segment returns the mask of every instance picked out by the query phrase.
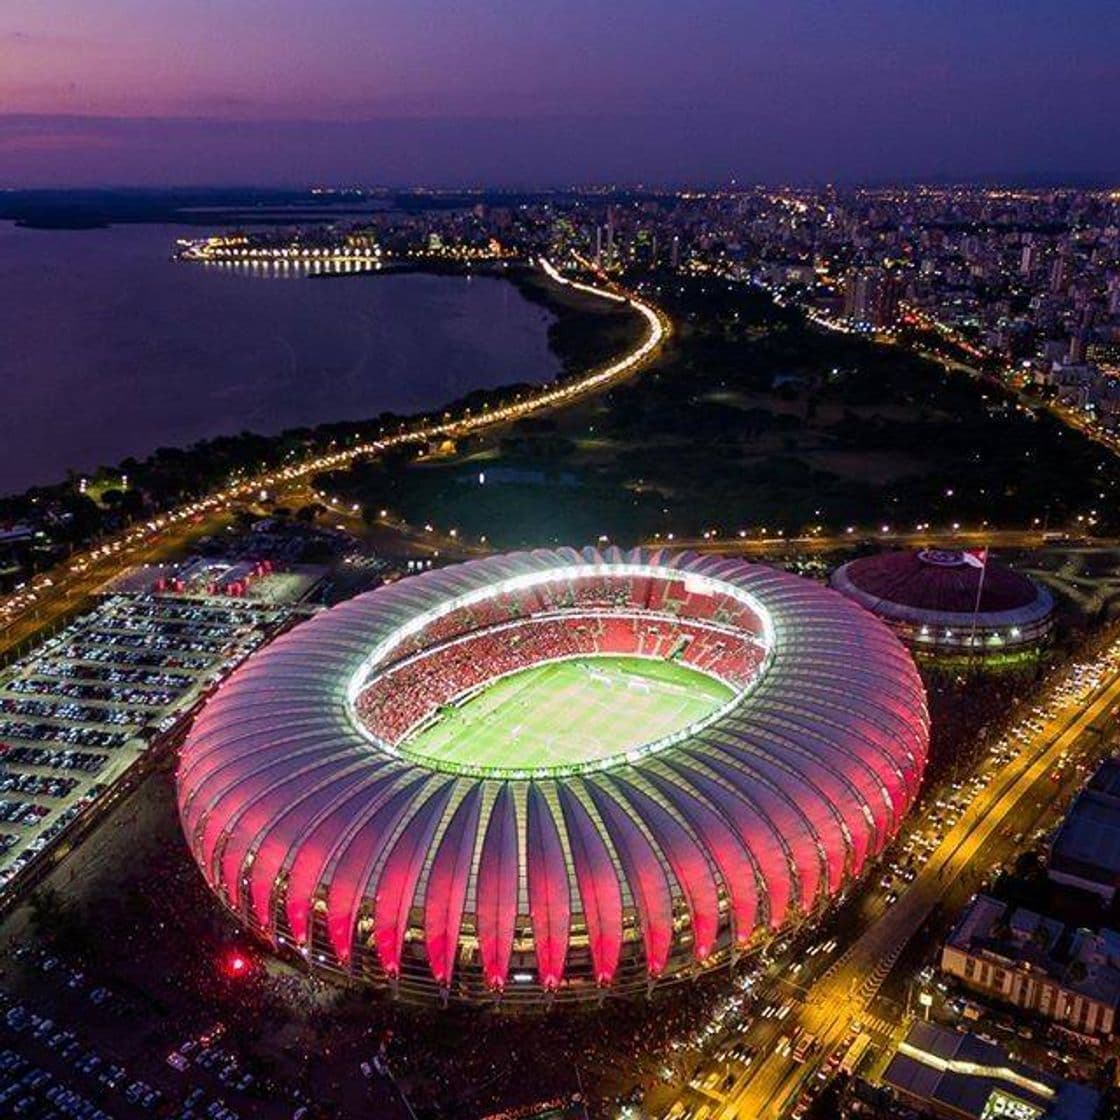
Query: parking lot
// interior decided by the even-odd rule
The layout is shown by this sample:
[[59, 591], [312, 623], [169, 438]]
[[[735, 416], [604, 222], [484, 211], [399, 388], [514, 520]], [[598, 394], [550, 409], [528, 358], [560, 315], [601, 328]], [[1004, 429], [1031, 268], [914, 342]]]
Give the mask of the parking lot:
[[10, 883], [78, 817], [105, 795], [160, 736], [169, 732], [217, 681], [292, 617], [286, 608], [228, 598], [192, 599], [142, 594], [113, 595], [0, 674], [0, 887]]
[[[388, 1079], [375, 1070], [367, 1078], [360, 1064], [374, 1062], [387, 1016], [405, 1015], [393, 1007], [375, 1016], [367, 999], [309, 976], [261, 951], [214, 901], [185, 848], [177, 819], [169, 756], [100, 815], [97, 826], [0, 924], [0, 1094], [15, 1085], [17, 1091], [0, 1110], [5, 1117], [24, 1096], [33, 1098], [18, 1115], [45, 1120], [54, 1112], [99, 1120], [98, 1109], [114, 1118], [160, 1117], [181, 1120], [309, 1120], [341, 1114], [407, 1120], [408, 1114]], [[56, 1084], [84, 1099], [71, 1115], [43, 1095]], [[29, 1064], [4, 1066], [3, 1050], [10, 1050]], [[52, 1079], [29, 1085], [44, 1070]]]
[[[186, 1036], [166, 1055], [138, 1050], [136, 1037], [122, 1038], [139, 1009], [126, 996], [96, 980], [52, 950], [24, 945], [11, 952], [9, 960], [27, 979], [19, 996], [0, 991], [0, 1115], [108, 1120], [114, 1117], [164, 1116], [177, 1120], [238, 1120], [257, 1111], [257, 1079], [226, 1042], [222, 1024], [216, 1021], [208, 1029], [182, 1033]], [[298, 1094], [272, 1104], [273, 1115], [294, 1116], [302, 1107]]]

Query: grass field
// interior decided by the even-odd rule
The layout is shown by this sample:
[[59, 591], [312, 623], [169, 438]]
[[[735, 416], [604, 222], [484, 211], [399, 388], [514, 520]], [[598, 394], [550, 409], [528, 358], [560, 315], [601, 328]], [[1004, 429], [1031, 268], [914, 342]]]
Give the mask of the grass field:
[[734, 695], [729, 687], [695, 670], [675, 663], [619, 656], [584, 658], [535, 666], [499, 680], [458, 707], [448, 711], [400, 745], [401, 753], [430, 763], [491, 768], [543, 769], [582, 763], [613, 756], [683, 728], [714, 711]]

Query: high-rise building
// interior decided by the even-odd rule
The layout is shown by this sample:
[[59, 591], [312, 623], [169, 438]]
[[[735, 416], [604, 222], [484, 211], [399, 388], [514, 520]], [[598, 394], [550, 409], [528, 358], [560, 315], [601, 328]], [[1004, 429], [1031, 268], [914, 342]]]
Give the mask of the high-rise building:
[[878, 268], [864, 268], [851, 271], [845, 280], [844, 301], [844, 317], [858, 327], [866, 329], [884, 329], [895, 325], [898, 319], [901, 284], [894, 274]]
[[1057, 295], [1064, 291], [1068, 283], [1069, 267], [1069, 254], [1064, 248], [1055, 259], [1051, 267], [1050, 282], [1050, 290], [1051, 294]]
[[903, 284], [896, 273], [886, 272], [880, 277], [872, 310], [873, 316], [873, 325], [878, 329], [892, 328], [897, 325], [899, 317], [899, 307]]
[[843, 317], [853, 323], [870, 323], [870, 294], [874, 282], [872, 269], [862, 269], [849, 272], [845, 279]]

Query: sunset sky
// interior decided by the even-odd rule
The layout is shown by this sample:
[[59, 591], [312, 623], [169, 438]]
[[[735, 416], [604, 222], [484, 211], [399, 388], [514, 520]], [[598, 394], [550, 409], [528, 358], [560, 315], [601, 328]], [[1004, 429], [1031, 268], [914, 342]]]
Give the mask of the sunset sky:
[[442, 0], [6, 0], [0, 7], [0, 186], [117, 183], [286, 183], [328, 181], [540, 184], [613, 180], [629, 182], [946, 177], [1120, 178], [1120, 3], [1112, 0], [814, 0], [667, 3], [662, 0]]

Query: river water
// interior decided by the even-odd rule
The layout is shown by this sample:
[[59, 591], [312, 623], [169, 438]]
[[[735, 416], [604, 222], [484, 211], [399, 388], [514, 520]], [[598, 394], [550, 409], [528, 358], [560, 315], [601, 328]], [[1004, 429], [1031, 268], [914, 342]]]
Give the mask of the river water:
[[337, 278], [281, 277], [169, 260], [174, 240], [195, 233], [176, 226], [124, 225], [93, 231], [39, 231], [0, 222], [0, 494], [61, 480], [69, 469], [85, 471], [163, 446], [184, 446], [205, 437], [248, 430], [269, 434], [294, 426], [432, 409], [473, 389], [524, 381], [545, 382], [557, 374], [560, 365], [546, 344], [550, 313], [523, 299], [513, 286], [498, 279], [401, 274], [359, 275]]

